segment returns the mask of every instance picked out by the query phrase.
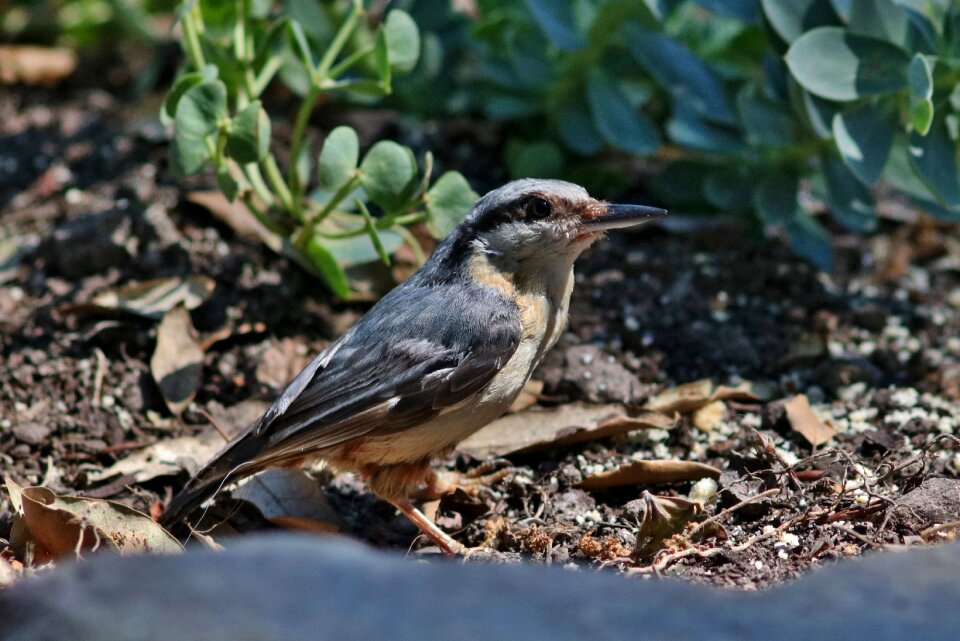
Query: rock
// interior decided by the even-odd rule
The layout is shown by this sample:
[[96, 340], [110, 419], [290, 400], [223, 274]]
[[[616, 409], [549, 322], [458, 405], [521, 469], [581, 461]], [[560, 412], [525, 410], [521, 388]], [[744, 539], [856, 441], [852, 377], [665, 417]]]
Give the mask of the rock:
[[31, 421], [16, 424], [12, 429], [12, 433], [17, 440], [23, 443], [33, 446], [39, 445], [45, 441], [52, 431], [50, 427], [44, 424]]
[[139, 240], [134, 232], [134, 220], [128, 212], [117, 210], [109, 210], [84, 216], [68, 222], [55, 229], [47, 249], [54, 266], [61, 275], [74, 279], [104, 271], [112, 267], [123, 267], [129, 264], [138, 252]]
[[896, 500], [892, 513], [893, 522], [901, 527], [916, 533], [934, 524], [940, 524], [960, 520], [960, 480], [945, 478], [928, 478], [923, 481], [920, 486], [905, 494]]
[[960, 597], [960, 545], [953, 544], [837, 564], [779, 588], [760, 593], [744, 593], [669, 580], [636, 581], [609, 573], [565, 571], [556, 567], [468, 565], [440, 560], [416, 563], [339, 539], [283, 535], [250, 537], [224, 552], [199, 551], [177, 556], [99, 556], [18, 582], [0, 595], [0, 636], [7, 641], [120, 639], [138, 641], [217, 639], [283, 641], [336, 639], [410, 641], [437, 639], [512, 639], [569, 641], [588, 638], [623, 639], [641, 637], [649, 641], [681, 639], [806, 641], [836, 637], [841, 630], [844, 639], [946, 641], [958, 638], [960, 623], [951, 613]]

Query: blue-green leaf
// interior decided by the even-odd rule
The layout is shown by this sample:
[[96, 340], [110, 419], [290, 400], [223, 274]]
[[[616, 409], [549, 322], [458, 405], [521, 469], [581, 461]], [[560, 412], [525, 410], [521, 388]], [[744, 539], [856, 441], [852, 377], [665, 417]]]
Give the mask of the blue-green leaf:
[[534, 141], [530, 142], [516, 139], [511, 139], [507, 145], [506, 152], [506, 161], [512, 178], [552, 178], [561, 173], [564, 162], [563, 152], [557, 144], [551, 141]]
[[602, 145], [602, 141], [585, 106], [575, 105], [568, 105], [561, 112], [559, 118], [559, 131], [562, 141], [572, 150], [585, 156], [591, 156], [598, 152]]
[[794, 252], [811, 263], [817, 268], [823, 271], [830, 272], [833, 268], [833, 254], [829, 235], [822, 225], [806, 212], [800, 210], [787, 226], [786, 229], [790, 245]]
[[753, 198], [754, 206], [762, 222], [769, 225], [786, 225], [794, 218], [799, 210], [797, 200], [799, 181], [796, 172], [788, 168], [774, 168], [759, 180], [754, 189]]
[[816, 27], [839, 24], [837, 16], [828, 0], [761, 0], [761, 5], [767, 20], [780, 38], [788, 44], [792, 43], [804, 33]]
[[752, 185], [749, 177], [739, 170], [734, 168], [715, 169], [708, 173], [704, 182], [704, 195], [710, 203], [719, 209], [729, 211], [739, 211], [750, 208], [751, 202]]
[[744, 148], [744, 143], [740, 135], [730, 129], [704, 121], [699, 114], [682, 102], [675, 102], [672, 116], [667, 124], [666, 131], [671, 140], [683, 146], [704, 151], [729, 155], [739, 154]]
[[836, 146], [844, 162], [859, 179], [867, 185], [874, 185], [882, 173], [892, 145], [894, 130], [894, 124], [881, 108], [868, 105], [834, 115], [832, 129]]
[[651, 121], [629, 102], [614, 80], [602, 71], [595, 69], [589, 74], [587, 90], [588, 99], [594, 124], [605, 141], [612, 146], [627, 152], [641, 155], [654, 153], [659, 148], [660, 142], [656, 128]]
[[737, 96], [737, 105], [741, 124], [745, 132], [748, 144], [755, 146], [771, 146], [775, 147], [784, 146], [790, 143], [794, 136], [794, 119], [791, 113], [778, 104], [761, 94], [755, 87], [745, 87]]
[[368, 151], [361, 164], [363, 186], [370, 198], [381, 207], [388, 211], [402, 204], [408, 195], [416, 180], [417, 168], [411, 153], [404, 147], [392, 141], [384, 140], [377, 143]]
[[720, 79], [713, 69], [678, 41], [658, 33], [641, 29], [635, 25], [629, 25], [626, 34], [630, 51], [633, 56], [660, 85], [672, 95], [673, 99], [698, 112], [705, 120], [726, 125], [736, 125], [736, 117], [731, 110]]
[[902, 49], [885, 41], [852, 33], [838, 27], [820, 27], [804, 34], [793, 43], [787, 53], [786, 60], [792, 74], [803, 87], [812, 93], [831, 100], [850, 101], [867, 96], [878, 95], [894, 92], [906, 86], [909, 57]]
[[939, 201], [947, 207], [960, 207], [960, 172], [957, 161], [957, 147], [951, 138], [945, 115], [938, 115], [933, 121], [932, 126], [925, 137], [916, 132], [910, 134], [909, 145], [910, 162], [917, 174], [936, 196]]
[[826, 198], [833, 218], [841, 225], [850, 230], [863, 233], [876, 230], [877, 221], [872, 194], [850, 171], [848, 167], [838, 157], [830, 156], [823, 160], [823, 172], [826, 190]]
[[860, 0], [851, 3], [848, 27], [850, 31], [877, 38], [902, 46], [907, 42], [908, 20], [906, 12], [892, 0], [871, 0], [867, 1]]
[[170, 149], [171, 157], [177, 170], [186, 175], [197, 173], [210, 158], [210, 146], [207, 137], [217, 132], [227, 115], [227, 89], [221, 81], [217, 80], [195, 85], [186, 91], [178, 103], [175, 116], [175, 129], [174, 140]]
[[586, 43], [576, 24], [572, 3], [564, 1], [548, 0], [525, 0], [525, 3], [538, 25], [547, 37], [559, 48], [565, 51], [572, 51], [582, 48]]

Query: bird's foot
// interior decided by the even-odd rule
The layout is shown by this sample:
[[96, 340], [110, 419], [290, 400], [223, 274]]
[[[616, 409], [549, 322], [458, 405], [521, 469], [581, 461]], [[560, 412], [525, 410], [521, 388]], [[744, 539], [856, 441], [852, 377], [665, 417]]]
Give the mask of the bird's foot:
[[477, 496], [482, 493], [491, 493], [490, 486], [502, 480], [518, 470], [512, 466], [496, 468], [505, 461], [501, 459], [486, 462], [464, 473], [452, 471], [435, 471], [428, 480], [425, 487], [417, 493], [417, 498], [429, 500], [436, 499], [460, 489], [471, 496]]
[[408, 499], [402, 499], [389, 501], [396, 507], [432, 541], [436, 544], [445, 555], [454, 556], [463, 554], [467, 549], [464, 545], [455, 540], [442, 530], [417, 508], [412, 505]]

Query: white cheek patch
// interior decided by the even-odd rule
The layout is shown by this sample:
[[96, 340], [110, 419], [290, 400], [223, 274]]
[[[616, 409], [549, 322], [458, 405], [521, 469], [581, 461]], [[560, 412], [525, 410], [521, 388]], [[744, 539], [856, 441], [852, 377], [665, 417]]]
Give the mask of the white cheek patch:
[[481, 234], [479, 238], [483, 250], [492, 254], [506, 256], [526, 257], [539, 253], [553, 253], [558, 250], [563, 250], [569, 242], [570, 235], [552, 222], [544, 221], [542, 222], [515, 222], [503, 224], [492, 230]]

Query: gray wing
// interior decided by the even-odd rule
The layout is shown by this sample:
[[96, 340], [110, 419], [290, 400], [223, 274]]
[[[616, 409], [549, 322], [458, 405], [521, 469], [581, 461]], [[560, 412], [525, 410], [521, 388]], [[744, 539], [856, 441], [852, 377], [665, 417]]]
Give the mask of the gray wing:
[[349, 332], [318, 356], [288, 387], [251, 431], [262, 444], [257, 460], [266, 461], [330, 447], [360, 436], [392, 433], [422, 423], [481, 390], [508, 361], [519, 344], [521, 329], [516, 305], [492, 289], [466, 284], [442, 287], [398, 287], [369, 311]]

